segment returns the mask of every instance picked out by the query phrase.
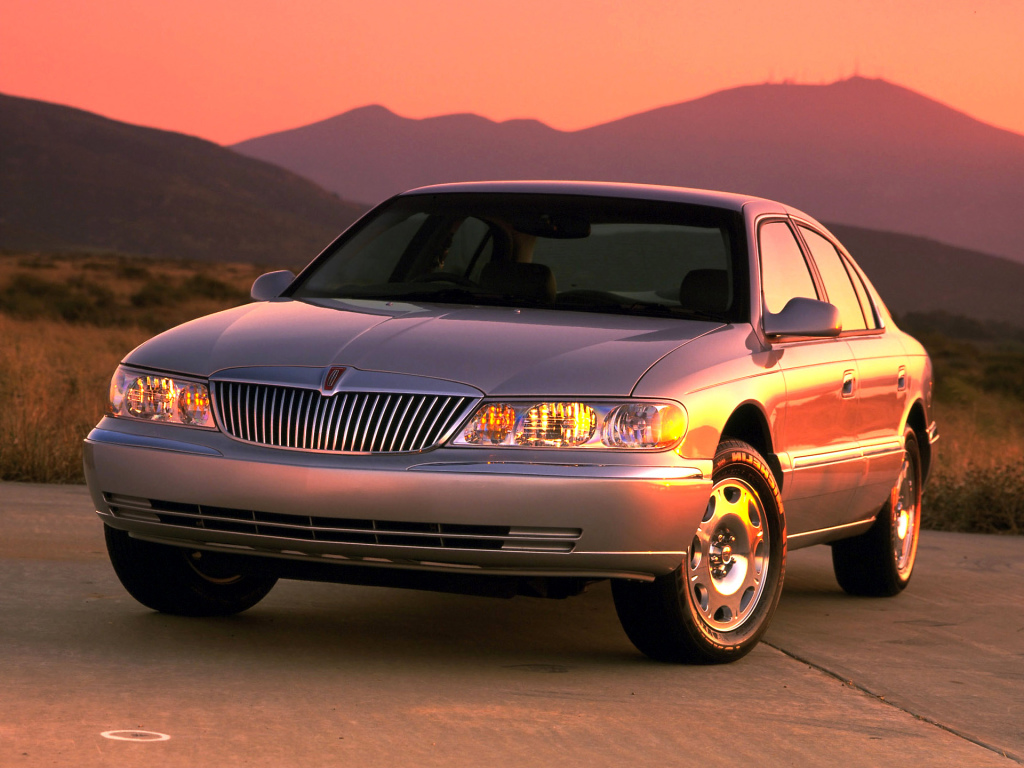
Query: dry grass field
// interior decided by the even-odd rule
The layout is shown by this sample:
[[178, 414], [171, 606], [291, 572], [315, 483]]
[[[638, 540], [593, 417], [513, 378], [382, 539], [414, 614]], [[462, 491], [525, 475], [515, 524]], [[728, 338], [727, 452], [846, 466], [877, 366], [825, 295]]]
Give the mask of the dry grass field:
[[[112, 255], [46, 255], [0, 254], [0, 480], [60, 483], [82, 483], [81, 441], [103, 413], [109, 380], [119, 360], [136, 345], [160, 331], [195, 317], [246, 302], [251, 281], [267, 267], [237, 264], [217, 265], [129, 258]], [[936, 370], [936, 414], [940, 430], [935, 469], [925, 492], [925, 526], [936, 529], [1024, 534], [1024, 343], [1009, 329], [992, 326], [980, 328], [944, 317], [910, 316], [903, 323], [931, 350]], [[954, 338], [960, 330], [973, 341]]]
[[940, 432], [935, 469], [925, 489], [924, 515], [927, 527], [943, 530], [1024, 534], [1024, 339], [1021, 330], [998, 324], [980, 324], [939, 315], [908, 316], [901, 325], [923, 342], [934, 361], [936, 388], [936, 417]]
[[24, 255], [0, 254], [0, 480], [62, 483], [83, 481], [80, 442], [103, 413], [110, 377], [124, 355], [150, 336], [187, 320], [245, 302], [253, 279], [266, 268], [250, 265], [214, 265], [120, 257], [112, 255]]

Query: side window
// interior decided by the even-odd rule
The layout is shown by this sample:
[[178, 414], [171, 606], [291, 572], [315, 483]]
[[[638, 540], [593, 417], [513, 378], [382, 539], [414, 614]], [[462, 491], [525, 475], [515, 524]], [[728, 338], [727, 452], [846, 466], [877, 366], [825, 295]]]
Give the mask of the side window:
[[762, 224], [759, 230], [759, 245], [761, 264], [761, 280], [765, 309], [773, 314], [781, 311], [790, 299], [797, 297], [817, 299], [818, 297], [809, 269], [793, 232], [785, 222], [775, 221]]
[[862, 277], [858, 270], [847, 261], [846, 263], [847, 269], [851, 276], [867, 325], [868, 329], [878, 329], [880, 325], [874, 306], [872, 303]]
[[863, 330], [868, 327], [861, 303], [841, 256], [832, 243], [818, 233], [801, 226], [801, 231], [810, 250], [825, 286], [829, 301], [838, 308], [844, 331]]

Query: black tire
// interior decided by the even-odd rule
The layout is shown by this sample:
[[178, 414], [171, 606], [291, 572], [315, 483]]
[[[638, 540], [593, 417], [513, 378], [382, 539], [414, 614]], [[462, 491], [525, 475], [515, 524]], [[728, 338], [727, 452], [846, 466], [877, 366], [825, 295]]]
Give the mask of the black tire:
[[108, 553], [115, 572], [128, 593], [146, 607], [165, 613], [186, 616], [228, 616], [247, 610], [267, 595], [277, 581], [277, 577], [240, 573], [229, 556], [157, 544], [132, 538], [127, 532], [104, 526]]
[[612, 581], [615, 607], [626, 634], [641, 652], [658, 661], [703, 664], [733, 662], [750, 652], [767, 629], [781, 596], [785, 570], [786, 550], [785, 519], [778, 486], [769, 466], [753, 447], [744, 442], [729, 440], [719, 446], [714, 462], [713, 487], [704, 517], [687, 548], [686, 560], [676, 570], [649, 583], [623, 580]]
[[870, 529], [862, 535], [834, 542], [832, 546], [832, 557], [835, 576], [842, 589], [850, 595], [880, 597], [897, 595], [903, 591], [909, 583], [915, 563], [920, 527], [922, 480], [922, 467], [919, 446], [913, 429], [907, 428], [904, 438], [904, 461], [889, 498]]

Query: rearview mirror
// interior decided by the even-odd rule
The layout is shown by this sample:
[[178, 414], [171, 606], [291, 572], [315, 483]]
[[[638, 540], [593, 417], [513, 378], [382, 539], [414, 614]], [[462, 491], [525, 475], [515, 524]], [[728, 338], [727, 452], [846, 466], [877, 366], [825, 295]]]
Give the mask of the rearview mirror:
[[841, 333], [842, 327], [838, 309], [830, 303], [807, 298], [798, 297], [790, 300], [782, 310], [776, 314], [765, 311], [763, 318], [763, 332], [768, 336], [834, 337]]
[[266, 301], [278, 297], [290, 284], [294, 279], [295, 275], [289, 270], [281, 270], [263, 274], [254, 281], [250, 294], [252, 299], [259, 301]]
[[542, 238], [561, 239], [582, 239], [591, 235], [591, 225], [588, 220], [575, 216], [543, 213], [535, 216], [520, 216], [514, 222], [515, 229], [520, 232]]

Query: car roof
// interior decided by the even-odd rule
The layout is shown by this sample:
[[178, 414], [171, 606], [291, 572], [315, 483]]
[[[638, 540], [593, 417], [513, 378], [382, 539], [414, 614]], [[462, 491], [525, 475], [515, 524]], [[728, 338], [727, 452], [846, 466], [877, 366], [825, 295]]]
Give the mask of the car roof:
[[739, 211], [748, 203], [771, 203], [782, 211], [793, 210], [782, 204], [754, 196], [714, 191], [668, 186], [604, 182], [576, 181], [483, 181], [433, 185], [409, 190], [402, 195], [465, 193], [522, 193], [576, 195], [624, 198], [697, 204]]

